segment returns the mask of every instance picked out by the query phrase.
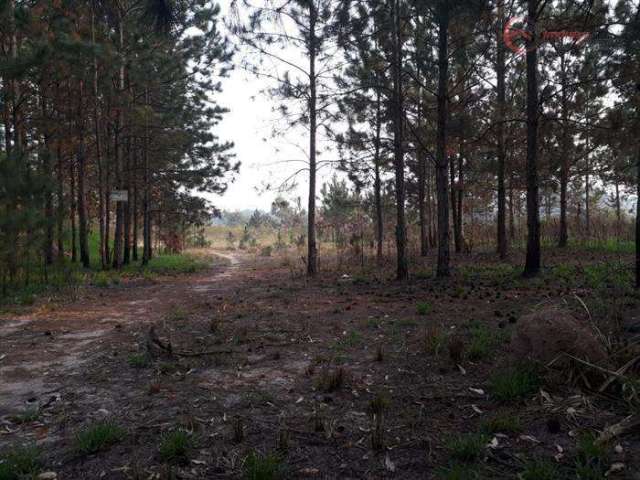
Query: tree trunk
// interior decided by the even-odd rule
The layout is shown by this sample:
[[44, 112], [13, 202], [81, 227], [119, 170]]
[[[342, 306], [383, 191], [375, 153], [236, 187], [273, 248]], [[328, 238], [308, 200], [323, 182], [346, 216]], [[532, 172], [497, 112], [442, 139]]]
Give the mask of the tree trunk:
[[[93, 90], [94, 102], [93, 106], [94, 126], [97, 171], [98, 175], [98, 207], [100, 246], [99, 245], [102, 269], [106, 269], [109, 263], [108, 256], [108, 248], [106, 234], [106, 209], [109, 203], [105, 201], [105, 193], [104, 170], [105, 170], [102, 159], [99, 109], [98, 66], [97, 57], [94, 53], [93, 62]], [[95, 30], [95, 19], [94, 2], [92, 2], [91, 33], [93, 46], [96, 47]]]
[[539, 207], [537, 153], [538, 106], [537, 57], [537, 33], [536, 35], [537, 0], [527, 0], [528, 10], [528, 27], [533, 39], [527, 41], [526, 66], [527, 90], [527, 158], [526, 170], [527, 188], [527, 221], [528, 233], [526, 259], [524, 274], [527, 278], [539, 274], [541, 264]]
[[436, 177], [438, 230], [438, 250], [437, 277], [446, 277], [450, 274], [449, 265], [450, 258], [449, 243], [449, 219], [448, 196], [448, 158], [446, 153], [447, 131], [447, 94], [448, 72], [448, 37], [449, 17], [448, 4], [443, 0], [438, 3], [438, 22], [439, 26], [438, 37], [438, 63], [439, 67], [437, 101]]
[[635, 284], [636, 288], [640, 288], [640, 141], [638, 147], [636, 163], [636, 174], [637, 192], [636, 210], [635, 233], [636, 253]]
[[[124, 46], [124, 26], [121, 9], [118, 11], [119, 35], [119, 46], [120, 60], [121, 64], [119, 70], [119, 92], [121, 96], [118, 107], [118, 112], [114, 137], [115, 141], [114, 147], [115, 149], [115, 159], [116, 184], [119, 189], [122, 189], [122, 173], [124, 162], [123, 143], [122, 134], [124, 130], [124, 111], [125, 103], [123, 98], [125, 89], [125, 69]], [[124, 209], [123, 202], [116, 202], [116, 222], [114, 236], [114, 244], [113, 267], [117, 269], [121, 267], [123, 260]]]
[[71, 226], [71, 258], [74, 263], [77, 261], [77, 253], [76, 222], [76, 203], [77, 201], [76, 196], [75, 173], [74, 163], [72, 159], [69, 163], [70, 191], [70, 213], [69, 211]]
[[80, 256], [81, 262], [84, 268], [90, 268], [90, 261], [88, 239], [87, 211], [85, 195], [86, 155], [85, 138], [83, 103], [83, 82], [80, 80], [78, 103], [79, 101], [78, 116], [78, 143], [76, 155], [78, 166], [78, 182], [77, 201], [79, 228], [79, 236]]
[[400, 12], [400, 0], [396, 0], [394, 7], [394, 35], [393, 58], [393, 104], [394, 152], [396, 207], [397, 220], [396, 229], [397, 271], [397, 279], [401, 281], [408, 279], [408, 264], [406, 250], [407, 235], [406, 230], [405, 207], [404, 163], [403, 140], [403, 123], [404, 119], [402, 85], [402, 38]]
[[[150, 184], [149, 159], [148, 153], [149, 137], [149, 124], [147, 116], [145, 116], [144, 140], [143, 141], [143, 160], [144, 168], [143, 179], [144, 183], [143, 202], [143, 253], [142, 264], [146, 266], [152, 257], [151, 234], [151, 223], [150, 200]], [[149, 91], [147, 86], [145, 93], [145, 104], [149, 106]]]
[[451, 212], [453, 226], [454, 240], [454, 250], [456, 254], [461, 253], [462, 249], [460, 243], [460, 236], [458, 232], [458, 227], [459, 223], [458, 216], [459, 211], [457, 201], [458, 203], [457, 189], [455, 173], [455, 158], [449, 158], [450, 186]]
[[505, 50], [503, 32], [505, 19], [504, 8], [504, 0], [498, 0], [499, 29], [497, 33], [497, 60], [496, 65], [497, 87], [497, 127], [496, 131], [497, 141], [497, 160], [498, 164], [497, 179], [497, 249], [500, 259], [506, 259], [508, 252], [508, 244], [506, 228], [506, 197], [505, 178], [506, 160], [505, 135], [506, 89], [505, 85], [506, 73]]
[[309, 27], [310, 34], [309, 49], [309, 68], [310, 90], [309, 108], [310, 122], [309, 149], [309, 187], [308, 210], [308, 239], [307, 276], [315, 276], [317, 272], [317, 253], [315, 216], [316, 218], [316, 180], [317, 168], [316, 161], [317, 149], [316, 145], [317, 125], [316, 58], [318, 52], [316, 50], [316, 29], [317, 13], [314, 1], [309, 3], [310, 9], [309, 16], [310, 20]]
[[383, 250], [384, 230], [382, 204], [380, 161], [380, 140], [382, 119], [381, 118], [381, 105], [380, 92], [378, 89], [376, 103], [376, 129], [374, 149], [374, 166], [375, 170], [374, 191], [374, 195], [376, 219], [376, 256], [377, 264], [380, 268], [383, 264]]
[[64, 259], [64, 184], [63, 161], [60, 141], [58, 139], [57, 144], [57, 210], [56, 216], [57, 228], [56, 236], [57, 242], [57, 260], [61, 263]]
[[562, 131], [561, 148], [560, 194], [560, 229], [558, 246], [562, 248], [566, 247], [568, 243], [567, 200], [567, 196], [569, 177], [569, 146], [568, 103], [566, 68], [566, 61], [564, 55], [560, 56], [561, 64], [561, 84], [561, 99]]

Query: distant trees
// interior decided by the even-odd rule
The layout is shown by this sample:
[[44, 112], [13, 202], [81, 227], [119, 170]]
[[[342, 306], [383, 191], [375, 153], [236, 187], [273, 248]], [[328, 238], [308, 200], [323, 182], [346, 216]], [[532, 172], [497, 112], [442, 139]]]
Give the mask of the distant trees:
[[[283, 100], [281, 107], [282, 116], [289, 127], [304, 126], [308, 131], [308, 146], [305, 150], [309, 181], [307, 236], [307, 275], [314, 276], [317, 272], [316, 207], [316, 179], [319, 166], [318, 155], [318, 132], [331, 117], [328, 113], [334, 102], [330, 84], [331, 74], [334, 69], [332, 54], [334, 50], [334, 2], [330, 0], [266, 0], [262, 3], [245, 0], [233, 1], [233, 30], [250, 49], [254, 56], [246, 60], [246, 68], [257, 75], [275, 82], [275, 87], [269, 91]], [[265, 61], [276, 64], [275, 69], [265, 65]], [[295, 56], [287, 55], [287, 49], [294, 51]]]

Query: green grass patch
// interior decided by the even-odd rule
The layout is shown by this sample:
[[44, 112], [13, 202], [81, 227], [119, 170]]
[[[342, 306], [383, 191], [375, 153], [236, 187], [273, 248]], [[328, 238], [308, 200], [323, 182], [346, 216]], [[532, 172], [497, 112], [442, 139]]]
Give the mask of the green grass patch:
[[437, 470], [436, 477], [439, 480], [480, 480], [484, 477], [481, 474], [479, 466], [475, 465], [456, 463], [447, 467], [443, 467]]
[[246, 458], [243, 465], [244, 480], [280, 480], [285, 478], [286, 474], [286, 469], [280, 456], [274, 453], [263, 455], [256, 452], [251, 452]]
[[521, 364], [495, 373], [491, 378], [489, 384], [489, 389], [492, 396], [499, 401], [511, 401], [523, 398], [536, 392], [542, 383], [539, 375], [534, 366]]
[[575, 463], [575, 467], [577, 478], [581, 480], [599, 480], [604, 479], [609, 463], [609, 447], [606, 445], [601, 445], [596, 443], [597, 436], [589, 431], [580, 435], [577, 441], [577, 451]]
[[447, 442], [447, 448], [452, 459], [463, 462], [473, 462], [477, 460], [481, 457], [488, 442], [488, 438], [485, 434], [479, 433], [468, 433], [453, 437]]
[[522, 431], [523, 427], [520, 418], [513, 415], [499, 414], [483, 422], [481, 429], [484, 432], [488, 434], [503, 433], [518, 433]]
[[24, 424], [33, 422], [38, 420], [40, 416], [40, 412], [38, 408], [30, 408], [21, 413], [14, 415], [10, 417], [11, 421], [18, 424]]
[[467, 350], [467, 358], [472, 361], [478, 361], [486, 359], [491, 356], [499, 345], [505, 342], [508, 337], [506, 332], [502, 330], [492, 330], [486, 326], [478, 322], [472, 322], [470, 326], [470, 341]]
[[186, 463], [188, 460], [188, 454], [189, 450], [192, 446], [192, 438], [185, 430], [177, 429], [163, 435], [161, 441], [159, 448], [159, 455], [162, 460], [167, 463]]
[[432, 306], [430, 303], [426, 302], [418, 302], [416, 305], [416, 311], [418, 315], [425, 316], [432, 312]]
[[119, 426], [112, 421], [99, 421], [83, 428], [76, 433], [74, 443], [76, 452], [82, 455], [89, 455], [108, 448], [112, 445], [117, 443], [124, 439], [126, 432], [123, 428]]
[[560, 476], [559, 468], [557, 464], [549, 460], [538, 459], [540, 460], [528, 461], [525, 465], [519, 476], [520, 480], [557, 480]]
[[40, 450], [34, 445], [15, 447], [4, 452], [0, 453], [0, 480], [21, 480], [35, 477], [35, 474], [39, 471], [41, 463], [40, 458]]
[[145, 368], [149, 367], [151, 363], [151, 359], [147, 353], [139, 353], [137, 354], [132, 354], [127, 357], [127, 362], [131, 367], [136, 368]]

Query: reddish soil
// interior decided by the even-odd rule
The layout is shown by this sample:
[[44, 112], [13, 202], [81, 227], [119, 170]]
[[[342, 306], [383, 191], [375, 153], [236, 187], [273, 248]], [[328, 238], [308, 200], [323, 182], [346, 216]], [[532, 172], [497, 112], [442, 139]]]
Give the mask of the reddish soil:
[[[579, 315], [586, 315], [573, 296], [586, 294], [544, 282], [505, 282], [490, 276], [466, 277], [459, 275], [450, 280], [416, 279], [405, 285], [372, 276], [327, 272], [311, 282], [277, 259], [259, 261], [236, 255], [234, 264], [202, 273], [153, 281], [133, 280], [107, 288], [83, 287], [72, 302], [41, 301], [34, 308], [0, 318], [0, 448], [33, 441], [42, 446], [46, 470], [57, 472], [59, 479], [242, 478], [242, 461], [252, 449], [264, 453], [280, 449], [287, 472], [285, 478], [368, 479], [387, 478], [410, 479], [436, 478], [450, 460], [449, 442], [464, 433], [477, 432], [484, 421], [497, 415], [519, 415], [522, 431], [488, 436], [494, 448], [486, 448], [476, 465], [486, 478], [514, 478], [530, 458], [546, 458], [568, 467], [573, 466], [577, 435], [586, 430], [599, 431], [628, 415], [628, 405], [617, 398], [589, 393], [559, 378], [525, 400], [498, 403], [488, 392], [489, 377], [510, 363], [508, 337], [518, 319], [544, 302], [565, 301]], [[470, 326], [475, 320], [503, 339], [485, 358], [452, 363], [445, 342], [435, 351], [424, 345], [430, 338], [450, 336], [469, 344]], [[83, 426], [108, 417], [127, 429], [125, 440], [92, 456], [80, 456], [73, 450], [74, 434]], [[163, 432], [182, 427], [193, 434], [194, 442], [186, 465], [165, 465], [159, 457], [158, 448]], [[617, 439], [608, 462], [625, 464], [612, 478], [638, 478], [640, 445], [637, 431]], [[384, 418], [384, 450], [372, 450], [369, 403], [381, 394], [388, 403]], [[170, 343], [174, 354], [158, 352], [149, 366], [139, 369], [129, 364], [131, 355], [146, 351], [151, 325], [164, 345]], [[319, 385], [340, 368], [344, 375], [343, 386], [328, 392]], [[39, 407], [38, 419], [24, 423], [15, 421], [15, 414]], [[496, 259], [478, 255], [464, 261], [477, 267]], [[635, 312], [635, 302], [630, 300], [624, 314], [630, 319]], [[243, 439], [233, 442], [236, 425], [243, 426]], [[431, 311], [418, 313], [418, 303], [428, 303]], [[568, 259], [555, 256], [556, 264]]]

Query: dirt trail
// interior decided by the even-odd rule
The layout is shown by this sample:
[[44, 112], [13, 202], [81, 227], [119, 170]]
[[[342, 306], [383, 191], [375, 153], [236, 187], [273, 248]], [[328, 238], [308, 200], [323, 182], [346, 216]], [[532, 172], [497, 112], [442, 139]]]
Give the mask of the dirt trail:
[[82, 289], [76, 302], [65, 304], [45, 303], [24, 314], [0, 317], [0, 417], [22, 410], [30, 406], [50, 401], [70, 378], [85, 375], [83, 365], [104, 355], [109, 346], [124, 342], [131, 343], [131, 335], [138, 337], [147, 324], [156, 322], [173, 309], [186, 305], [211, 301], [229, 289], [226, 281], [240, 270], [243, 262], [238, 256], [212, 252], [228, 261], [229, 265], [217, 266], [201, 274], [165, 278], [155, 281], [131, 280], [114, 287], [104, 288], [87, 287]]

